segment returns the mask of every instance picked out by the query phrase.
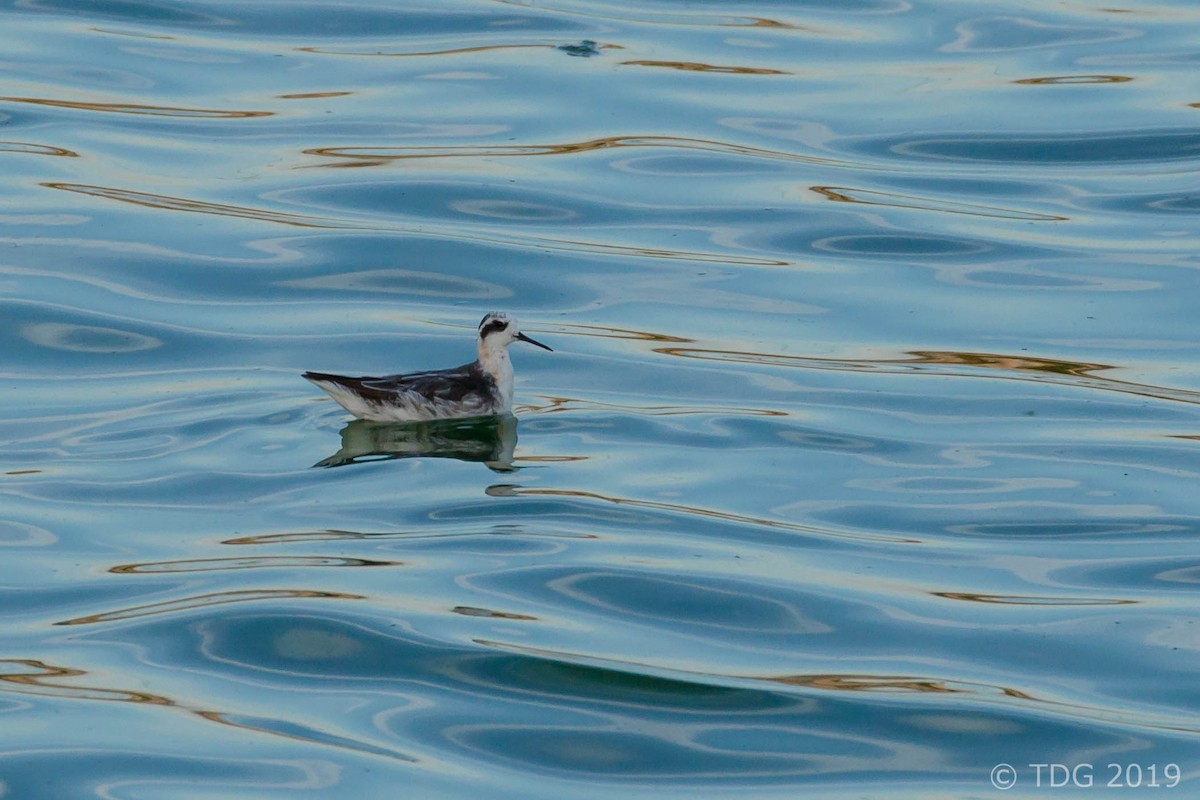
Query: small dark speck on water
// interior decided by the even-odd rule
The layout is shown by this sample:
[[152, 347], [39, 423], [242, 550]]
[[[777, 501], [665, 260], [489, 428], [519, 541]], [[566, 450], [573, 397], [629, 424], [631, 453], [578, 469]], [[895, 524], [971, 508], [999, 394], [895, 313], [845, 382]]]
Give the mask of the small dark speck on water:
[[595, 41], [589, 40], [583, 40], [576, 44], [570, 44], [560, 45], [556, 48], [570, 55], [578, 57], [588, 57], [600, 55], [600, 49]]

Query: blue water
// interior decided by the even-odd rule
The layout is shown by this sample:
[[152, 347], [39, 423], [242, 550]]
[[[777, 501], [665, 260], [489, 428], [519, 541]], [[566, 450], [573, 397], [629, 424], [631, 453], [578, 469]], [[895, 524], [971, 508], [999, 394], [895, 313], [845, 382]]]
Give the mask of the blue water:
[[[1195, 86], [1200, 8], [1183, 0], [1096, 5], [1005, 2], [392, 2], [21, 0], [0, 6], [0, 790], [2, 798], [606, 798], [987, 797], [1012, 765], [1010, 797], [1125, 795], [1186, 796], [1200, 776], [1198, 367], [1200, 98]], [[433, 429], [359, 425], [298, 375], [305, 369], [365, 374], [449, 366], [471, 359], [475, 324], [490, 309], [508, 310], [555, 353], [515, 346], [517, 419]]]

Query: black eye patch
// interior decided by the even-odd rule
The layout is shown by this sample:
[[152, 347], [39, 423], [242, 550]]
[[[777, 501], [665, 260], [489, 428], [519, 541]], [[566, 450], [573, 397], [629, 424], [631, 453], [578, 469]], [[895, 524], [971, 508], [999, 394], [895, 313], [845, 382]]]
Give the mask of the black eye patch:
[[502, 320], [497, 319], [491, 321], [485, 326], [481, 328], [481, 337], [485, 338], [490, 334], [502, 331], [506, 328], [506, 323]]

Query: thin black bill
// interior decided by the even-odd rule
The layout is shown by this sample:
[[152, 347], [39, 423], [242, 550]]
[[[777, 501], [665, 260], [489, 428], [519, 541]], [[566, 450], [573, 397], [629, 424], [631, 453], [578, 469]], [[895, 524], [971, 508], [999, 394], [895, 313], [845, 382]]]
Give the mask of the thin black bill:
[[553, 352], [552, 348], [533, 339], [520, 332], [516, 336], [517, 340], [525, 342], [547, 350]]

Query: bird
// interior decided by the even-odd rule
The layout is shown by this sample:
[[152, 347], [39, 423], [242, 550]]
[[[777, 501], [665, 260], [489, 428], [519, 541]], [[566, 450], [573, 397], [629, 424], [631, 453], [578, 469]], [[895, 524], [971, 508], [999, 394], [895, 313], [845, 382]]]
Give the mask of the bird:
[[378, 377], [353, 377], [309, 371], [301, 375], [320, 388], [356, 418], [375, 422], [413, 422], [495, 416], [511, 414], [513, 387], [513, 370], [507, 348], [515, 341], [522, 341], [553, 352], [552, 348], [522, 333], [515, 318], [505, 312], [492, 312], [483, 317], [478, 327], [477, 359], [473, 362], [449, 369], [405, 373]]

